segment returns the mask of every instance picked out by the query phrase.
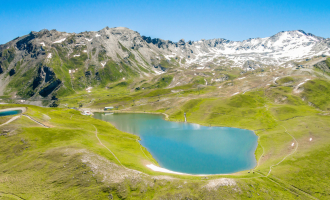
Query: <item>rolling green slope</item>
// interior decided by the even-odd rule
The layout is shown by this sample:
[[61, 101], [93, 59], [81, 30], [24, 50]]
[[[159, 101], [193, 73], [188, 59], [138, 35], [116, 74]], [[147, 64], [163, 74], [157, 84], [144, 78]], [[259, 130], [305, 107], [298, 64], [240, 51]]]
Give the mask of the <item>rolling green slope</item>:
[[[29, 106], [26, 114], [51, 128], [45, 128], [40, 126], [33, 121], [24, 116], [9, 124], [0, 128], [5, 134], [0, 136], [1, 147], [0, 164], [1, 169], [0, 176], [0, 199], [105, 199], [109, 198], [120, 199], [161, 199], [165, 198], [176, 199], [188, 198], [193, 199], [217, 199], [219, 195], [226, 199], [232, 199], [254, 197], [270, 198], [276, 196], [280, 197], [284, 196], [294, 198], [292, 194], [263, 179], [256, 178], [248, 179], [238, 179], [230, 185], [221, 185], [216, 187], [208, 186], [209, 181], [201, 177], [177, 176], [173, 178], [156, 175], [161, 173], [151, 172], [143, 164], [155, 162], [150, 155], [137, 141], [138, 137], [133, 135], [121, 132], [108, 123], [85, 116], [74, 110], [63, 109], [43, 108]], [[7, 105], [0, 108], [13, 107], [16, 105]], [[216, 176], [212, 178], [220, 178]]]
[[[101, 108], [109, 105], [118, 106], [118, 112], [123, 112], [128, 108], [128, 112], [152, 112], [165, 113], [171, 121], [183, 121], [185, 112], [188, 122], [209, 126], [227, 126], [254, 130], [259, 137], [258, 146], [255, 154], [258, 164], [254, 169], [229, 175], [199, 176], [173, 175], [151, 171], [144, 165], [153, 163], [157, 164], [150, 154], [138, 142], [137, 136], [119, 131], [110, 124], [93, 118], [81, 115], [78, 111], [65, 108], [44, 108], [29, 106], [26, 114], [51, 128], [44, 128], [24, 116], [13, 122], [0, 128], [0, 140], [1, 144], [0, 149], [0, 198], [47, 199], [102, 199], [106, 198], [121, 199], [268, 199], [328, 199], [330, 188], [328, 168], [330, 161], [330, 157], [327, 153], [330, 149], [329, 127], [330, 121], [329, 104], [327, 97], [330, 86], [329, 81], [324, 79], [315, 79], [307, 81], [299, 93], [295, 92], [295, 86], [305, 79], [294, 77], [279, 79], [278, 84], [237, 94], [230, 93], [230, 96], [212, 96], [217, 87], [213, 86], [198, 88], [193, 83], [172, 88], [165, 88], [173, 78], [169, 76], [161, 76], [149, 83], [157, 87], [136, 91], [135, 86], [146, 82], [130, 79], [109, 84], [107, 89], [97, 88], [92, 93], [80, 92], [59, 100], [61, 104], [76, 105], [82, 103], [84, 107]], [[0, 105], [0, 108], [13, 107], [18, 105]], [[10, 117], [0, 118], [2, 124]], [[230, 80], [226, 83], [239, 84], [235, 81]]]

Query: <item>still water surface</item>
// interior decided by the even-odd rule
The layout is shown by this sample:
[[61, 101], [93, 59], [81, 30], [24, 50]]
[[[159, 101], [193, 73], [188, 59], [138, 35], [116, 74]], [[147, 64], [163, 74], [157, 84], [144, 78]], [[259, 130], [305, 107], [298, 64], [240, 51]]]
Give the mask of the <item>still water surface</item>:
[[0, 112], [0, 117], [3, 116], [14, 115], [19, 114], [23, 111], [19, 110], [13, 110], [11, 111], [4, 111]]
[[193, 174], [217, 174], [232, 173], [250, 169], [256, 166], [256, 161], [254, 153], [256, 149], [258, 138], [253, 131], [241, 129], [225, 127], [208, 127], [190, 123], [172, 122], [164, 120], [163, 115], [147, 114], [137, 114], [117, 113], [113, 114], [95, 113], [94, 117], [112, 123], [118, 129], [122, 131], [138, 135], [141, 139], [140, 143], [148, 150], [157, 161], [161, 167], [178, 172]]

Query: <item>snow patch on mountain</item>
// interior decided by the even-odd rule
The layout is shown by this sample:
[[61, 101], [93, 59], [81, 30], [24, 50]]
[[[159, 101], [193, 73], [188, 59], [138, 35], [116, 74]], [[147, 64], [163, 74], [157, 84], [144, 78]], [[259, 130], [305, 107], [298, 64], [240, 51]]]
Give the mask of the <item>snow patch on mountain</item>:
[[[186, 57], [186, 65], [189, 66], [193, 64], [203, 65], [214, 64], [229, 65], [233, 67], [241, 67], [248, 61], [254, 61], [266, 65], [283, 66], [292, 67], [292, 65], [286, 65], [290, 61], [299, 61], [316, 56], [325, 55], [330, 55], [330, 41], [326, 39], [310, 34], [297, 30], [299, 31], [292, 31], [280, 32], [271, 37], [261, 38], [255, 38], [242, 41], [233, 41], [222, 39], [202, 40], [181, 46], [178, 47], [183, 49], [181, 54], [180, 51], [175, 51], [176, 56], [180, 57], [182, 56]], [[219, 58], [223, 58], [220, 61]]]
[[62, 38], [64, 39], [61, 39], [57, 41], [53, 42], [54, 43], [61, 43], [66, 40], [66, 38]]

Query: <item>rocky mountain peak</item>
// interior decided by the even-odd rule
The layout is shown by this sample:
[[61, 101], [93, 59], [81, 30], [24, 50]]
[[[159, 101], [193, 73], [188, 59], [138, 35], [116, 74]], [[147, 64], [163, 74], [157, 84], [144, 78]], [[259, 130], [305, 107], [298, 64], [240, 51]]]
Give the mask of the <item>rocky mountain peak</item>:
[[[19, 91], [21, 96], [32, 98], [42, 97], [46, 98], [57, 93], [61, 87], [69, 88], [69, 92], [82, 89], [88, 86], [105, 85], [110, 81], [116, 81], [135, 76], [147, 77], [168, 72], [172, 69], [195, 67], [240, 67], [248, 70], [252, 70], [266, 66], [290, 66], [292, 62], [299, 61], [319, 55], [330, 55], [330, 40], [326, 39], [301, 31], [282, 31], [270, 37], [262, 38], [252, 38], [242, 41], [231, 41], [223, 38], [185, 42], [184, 38], [176, 42], [143, 36], [137, 32], [124, 27], [118, 27], [112, 28], [106, 27], [98, 31], [87, 31], [79, 33], [68, 33], [45, 29], [38, 32], [32, 32], [22, 37], [18, 37], [4, 45], [0, 45], [0, 82], [3, 86], [0, 95], [14, 89], [5, 86], [9, 85]], [[55, 74], [52, 80], [42, 82], [36, 87], [43, 76], [37, 69], [52, 70]], [[20, 77], [31, 76], [31, 78], [23, 81], [23, 85], [16, 85], [12, 82], [17, 82]]]

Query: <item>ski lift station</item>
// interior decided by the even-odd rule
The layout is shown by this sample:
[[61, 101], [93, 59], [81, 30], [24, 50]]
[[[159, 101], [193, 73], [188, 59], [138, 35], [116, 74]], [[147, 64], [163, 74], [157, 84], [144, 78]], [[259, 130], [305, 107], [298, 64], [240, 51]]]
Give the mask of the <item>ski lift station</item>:
[[104, 110], [105, 111], [113, 110], [115, 108], [113, 107], [105, 107]]

